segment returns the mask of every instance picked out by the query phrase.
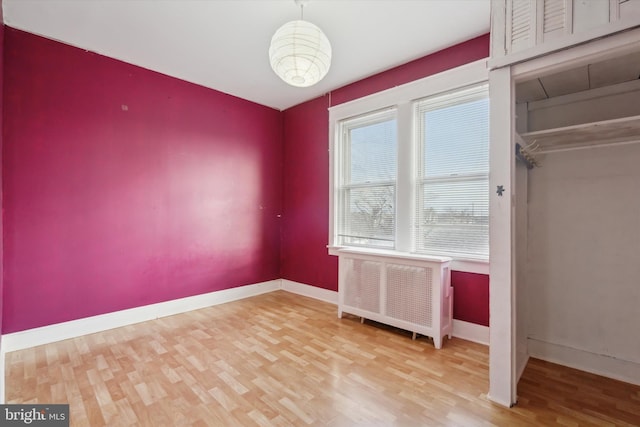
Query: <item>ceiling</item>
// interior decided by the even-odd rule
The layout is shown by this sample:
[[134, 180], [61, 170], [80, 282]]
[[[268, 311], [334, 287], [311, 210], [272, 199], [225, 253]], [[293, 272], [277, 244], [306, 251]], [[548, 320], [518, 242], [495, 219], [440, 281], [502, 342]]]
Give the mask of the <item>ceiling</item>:
[[300, 10], [293, 0], [10, 0], [2, 0], [4, 23], [12, 27], [40, 35], [281, 110], [322, 95], [337, 88], [488, 32], [490, 25], [490, 0], [312, 0], [304, 9], [304, 19], [318, 25], [325, 33], [332, 44], [333, 60], [328, 75], [317, 85], [307, 88], [294, 88], [282, 82], [269, 67], [268, 49], [271, 36], [283, 23], [300, 18]]
[[640, 51], [588, 64], [519, 83], [516, 87], [516, 102], [527, 102], [541, 100], [555, 97], [613, 85], [630, 81], [640, 79]]

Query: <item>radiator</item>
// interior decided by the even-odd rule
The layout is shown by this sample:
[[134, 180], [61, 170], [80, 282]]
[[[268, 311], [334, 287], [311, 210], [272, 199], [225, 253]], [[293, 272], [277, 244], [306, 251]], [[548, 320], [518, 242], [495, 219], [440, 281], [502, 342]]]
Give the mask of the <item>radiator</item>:
[[386, 324], [413, 332], [414, 340], [417, 333], [433, 338], [434, 345], [437, 349], [441, 348], [444, 336], [451, 337], [453, 321], [452, 317], [453, 289], [450, 285], [450, 258], [403, 254], [382, 251], [374, 252], [355, 249], [341, 249], [339, 253], [339, 295], [338, 318], [345, 312], [367, 319]]

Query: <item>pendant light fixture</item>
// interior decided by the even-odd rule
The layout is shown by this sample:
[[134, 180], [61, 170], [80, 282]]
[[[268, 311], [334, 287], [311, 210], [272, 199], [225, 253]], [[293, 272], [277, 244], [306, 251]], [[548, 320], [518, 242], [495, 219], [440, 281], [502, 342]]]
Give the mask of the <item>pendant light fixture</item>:
[[324, 78], [330, 68], [331, 56], [332, 52], [330, 42], [320, 28], [310, 22], [303, 20], [304, 7], [310, 0], [293, 0], [301, 9], [301, 19], [287, 22], [276, 31], [272, 38], [269, 50], [270, 64], [275, 73], [288, 84], [298, 87], [307, 87], [315, 84]]

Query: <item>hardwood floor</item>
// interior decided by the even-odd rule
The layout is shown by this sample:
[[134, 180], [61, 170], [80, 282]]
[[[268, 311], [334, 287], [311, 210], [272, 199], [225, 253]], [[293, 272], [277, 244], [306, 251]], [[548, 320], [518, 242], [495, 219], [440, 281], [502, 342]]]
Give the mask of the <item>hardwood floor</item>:
[[6, 390], [8, 403], [69, 403], [72, 426], [304, 426], [555, 426], [640, 426], [640, 387], [532, 359], [520, 381], [518, 406], [510, 409], [488, 402], [488, 347], [458, 339], [446, 340], [442, 349], [436, 351], [427, 337], [412, 341], [409, 333], [349, 317], [337, 320], [335, 306], [281, 291], [239, 301], [6, 354]]

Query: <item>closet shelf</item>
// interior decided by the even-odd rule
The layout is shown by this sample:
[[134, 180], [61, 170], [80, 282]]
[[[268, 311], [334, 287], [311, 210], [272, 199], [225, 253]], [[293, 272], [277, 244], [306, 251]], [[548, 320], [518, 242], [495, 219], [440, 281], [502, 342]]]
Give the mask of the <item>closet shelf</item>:
[[525, 143], [537, 146], [536, 151], [540, 153], [600, 145], [640, 141], [640, 115], [621, 118], [557, 128], [537, 131], [520, 134]]

